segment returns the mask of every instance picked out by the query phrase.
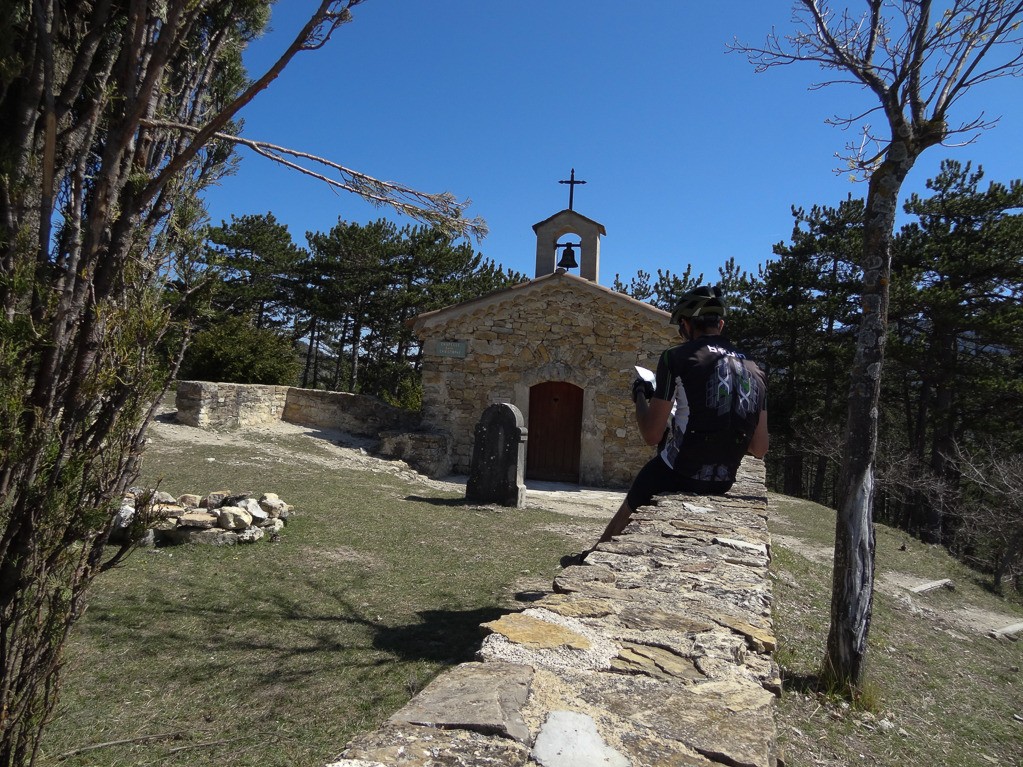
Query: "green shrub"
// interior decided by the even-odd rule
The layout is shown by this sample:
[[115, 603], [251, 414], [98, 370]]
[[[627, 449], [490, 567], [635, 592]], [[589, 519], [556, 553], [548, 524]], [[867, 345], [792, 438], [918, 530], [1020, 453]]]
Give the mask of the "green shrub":
[[295, 385], [300, 368], [300, 361], [288, 338], [271, 329], [253, 327], [245, 317], [229, 317], [196, 334], [186, 353], [179, 375], [179, 379], [237, 383]]

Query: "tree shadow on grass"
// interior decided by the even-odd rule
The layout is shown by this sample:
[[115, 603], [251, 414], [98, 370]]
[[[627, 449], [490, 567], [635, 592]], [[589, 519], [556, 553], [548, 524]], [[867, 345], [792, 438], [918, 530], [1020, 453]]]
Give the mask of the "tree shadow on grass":
[[511, 506], [505, 506], [497, 503], [487, 504], [481, 504], [477, 502], [470, 501], [463, 497], [448, 498], [438, 497], [430, 497], [414, 495], [409, 495], [402, 499], [408, 502], [415, 502], [444, 507], [453, 508], [462, 508], [474, 511], [501, 512], [515, 507]]
[[481, 624], [498, 619], [509, 611], [493, 607], [466, 610], [427, 609], [418, 612], [420, 622], [397, 626], [374, 626], [374, 647], [391, 653], [405, 660], [420, 660], [450, 665], [454, 665], [473, 660], [482, 645], [483, 635]]
[[[407, 661], [426, 661], [452, 665], [473, 659], [482, 644], [484, 633], [480, 628], [481, 624], [495, 620], [510, 611], [494, 606], [489, 606], [463, 610], [455, 609], [427, 608], [419, 610], [415, 613], [419, 620], [399, 625], [390, 625], [375, 615], [374, 611], [354, 605], [344, 594], [330, 592], [321, 587], [319, 605], [315, 608], [308, 604], [292, 602], [280, 605], [281, 619], [302, 627], [306, 637], [320, 633], [314, 628], [318, 624], [352, 624], [361, 626], [369, 632], [372, 647]], [[319, 649], [330, 650], [330, 643], [320, 644]], [[325, 605], [332, 605], [335, 609], [324, 610]]]
[[[481, 628], [482, 623], [493, 621], [508, 613], [507, 609], [491, 606], [463, 610], [432, 608], [416, 611], [419, 620], [397, 625], [390, 625], [353, 606], [341, 597], [335, 597], [340, 609], [337, 614], [318, 614], [303, 610], [292, 610], [288, 616], [289, 620], [307, 624], [320, 622], [358, 624], [370, 632], [372, 649], [387, 653], [403, 661], [423, 661], [445, 665], [455, 665], [474, 660], [481, 646], [485, 633]], [[330, 645], [321, 645], [320, 649], [330, 651]]]
[[821, 692], [823, 688], [823, 682], [819, 674], [815, 673], [800, 673], [794, 672], [787, 668], [781, 667], [782, 689], [787, 692], [793, 692], [806, 695]]
[[[377, 589], [373, 583], [378, 574], [368, 572], [354, 577], [332, 581], [281, 573], [285, 588], [260, 577], [231, 584], [231, 596], [202, 599], [191, 588], [172, 582], [165, 588], [156, 585], [119, 594], [116, 603], [94, 604], [87, 621], [80, 627], [94, 648], [118, 648], [132, 658], [160, 658], [158, 678], [188, 690], [193, 699], [201, 699], [209, 688], [231, 699], [259, 700], [259, 705], [276, 705], [277, 699], [298, 700], [305, 689], [334, 690], [338, 684], [373, 695], [390, 694], [405, 681], [474, 660], [485, 638], [480, 624], [498, 619], [512, 610], [476, 600], [467, 603], [444, 595], [439, 598]], [[134, 661], [128, 673], [145, 673]]]

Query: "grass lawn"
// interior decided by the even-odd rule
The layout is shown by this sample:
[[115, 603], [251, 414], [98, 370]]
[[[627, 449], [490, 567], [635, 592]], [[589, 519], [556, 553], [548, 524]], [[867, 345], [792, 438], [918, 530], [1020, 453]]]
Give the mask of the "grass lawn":
[[[941, 547], [928, 546], [897, 530], [876, 526], [876, 588], [869, 640], [865, 709], [856, 710], [834, 697], [812, 688], [824, 651], [830, 620], [831, 564], [819, 560], [819, 549], [833, 546], [835, 512], [805, 501], [771, 495], [771, 533], [798, 538], [804, 546], [775, 545], [773, 563], [776, 629], [786, 691], [778, 706], [779, 740], [788, 765], [921, 765], [957, 767], [1023, 764], [1023, 642], [994, 639], [966, 625], [963, 608], [1005, 615], [1004, 625], [1023, 621], [1023, 608], [1018, 595], [1003, 598], [991, 593], [980, 576], [956, 563]], [[951, 578], [956, 589], [915, 594], [881, 579], [888, 572], [921, 582]]]
[[[377, 725], [445, 667], [471, 659], [480, 642], [479, 624], [507, 611], [515, 582], [530, 577], [550, 583], [573, 542], [544, 529], [565, 519], [545, 511], [465, 507], [461, 500], [379, 473], [324, 469], [324, 450], [308, 437], [295, 437], [270, 453], [255, 443], [246, 447], [151, 444], [146, 457], [144, 480], [174, 494], [222, 489], [277, 493], [297, 511], [278, 541], [228, 547], [184, 546], [136, 552], [124, 566], [99, 580], [69, 649], [62, 699], [45, 741], [43, 764], [96, 767], [106, 765], [323, 765], [355, 734]], [[280, 462], [281, 446], [293, 451], [294, 459]]]
[[[604, 522], [533, 510], [465, 507], [460, 497], [388, 474], [331, 467], [329, 449], [310, 437], [275, 437], [274, 444], [165, 444], [157, 440], [148, 449], [144, 479], [174, 494], [222, 489], [277, 493], [297, 511], [278, 541], [226, 548], [191, 546], [137, 552], [123, 567], [100, 579], [68, 651], [63, 698], [45, 740], [41, 764], [80, 767], [219, 765], [225, 767], [323, 767], [356, 733], [375, 727], [446, 667], [472, 658], [481, 638], [479, 624], [515, 607], [514, 592], [525, 583], [548, 587], [564, 554], [580, 549], [572, 534], [592, 539]], [[866, 709], [855, 709], [812, 686], [828, 630], [834, 513], [812, 503], [771, 495], [776, 630], [786, 690], [778, 705], [778, 734], [787, 766], [836, 765], [1023, 765], [1023, 642], [995, 640], [965, 626], [955, 615], [966, 606], [1023, 622], [1021, 601], [992, 595], [977, 575], [956, 564], [944, 552], [888, 528], [877, 527], [877, 589], [870, 639]], [[882, 579], [887, 574], [922, 581], [951, 577], [957, 589], [914, 595]]]

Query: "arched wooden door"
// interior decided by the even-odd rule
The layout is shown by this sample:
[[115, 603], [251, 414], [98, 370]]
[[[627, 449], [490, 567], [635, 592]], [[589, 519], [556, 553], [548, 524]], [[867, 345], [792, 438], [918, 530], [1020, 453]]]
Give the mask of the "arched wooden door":
[[579, 471], [582, 421], [583, 389], [570, 383], [553, 381], [538, 384], [530, 388], [526, 472], [526, 478], [548, 481], [579, 482]]

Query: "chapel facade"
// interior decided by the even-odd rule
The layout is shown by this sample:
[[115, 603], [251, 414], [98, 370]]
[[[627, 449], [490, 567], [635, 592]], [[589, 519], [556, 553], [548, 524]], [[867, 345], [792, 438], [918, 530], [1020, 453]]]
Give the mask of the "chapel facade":
[[[667, 312], [599, 285], [599, 248], [605, 227], [569, 208], [533, 226], [537, 238], [535, 278], [487, 296], [419, 315], [412, 325], [422, 344], [423, 428], [449, 435], [453, 471], [468, 474], [477, 422], [488, 405], [507, 402], [520, 409], [527, 427], [526, 478], [598, 486], [626, 486], [654, 451], [639, 435], [630, 394], [637, 364], [655, 370], [660, 351], [681, 342]], [[579, 237], [579, 276], [557, 265], [558, 240], [568, 234]]]

